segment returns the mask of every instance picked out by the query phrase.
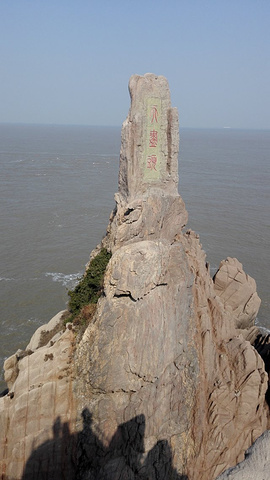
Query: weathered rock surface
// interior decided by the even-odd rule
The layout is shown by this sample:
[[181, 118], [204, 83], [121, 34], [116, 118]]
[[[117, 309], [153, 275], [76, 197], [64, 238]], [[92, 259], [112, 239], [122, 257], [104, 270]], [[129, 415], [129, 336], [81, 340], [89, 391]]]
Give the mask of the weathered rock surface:
[[123, 124], [121, 142], [119, 180], [119, 192], [125, 201], [129, 202], [151, 192], [151, 197], [156, 191], [157, 195], [169, 195], [177, 196], [178, 190], [178, 167], [179, 135], [178, 110], [171, 107], [170, 93], [168, 83], [165, 77], [147, 74], [143, 76], [133, 75], [130, 80], [129, 87], [131, 99], [131, 107], [127, 118]]
[[255, 280], [244, 272], [242, 264], [235, 258], [228, 257], [227, 259], [222, 261], [217, 272], [214, 277], [214, 287], [216, 292], [222, 300], [224, 307], [232, 310], [233, 317], [237, 328], [247, 329], [253, 326], [260, 307], [261, 301], [257, 293]]
[[38, 349], [16, 363], [16, 377], [12, 385], [12, 396], [0, 397], [0, 440], [4, 453], [0, 466], [3, 479], [35, 478], [88, 480], [143, 479], [212, 480], [224, 470], [242, 460], [246, 450], [267, 427], [268, 409], [265, 400], [267, 377], [262, 359], [251, 345], [236, 329], [231, 319], [232, 309], [225, 308], [213, 285], [198, 236], [189, 230], [184, 234], [180, 231], [187, 221], [185, 204], [177, 192], [178, 124], [177, 110], [171, 108], [168, 84], [165, 78], [148, 74], [144, 77], [134, 76], [130, 80], [131, 108], [123, 127], [120, 159], [119, 190], [106, 236], [94, 254], [103, 246], [113, 253], [106, 270], [103, 294], [99, 301], [95, 315], [82, 337], [76, 339], [72, 330], [67, 329], [51, 343], [41, 346], [38, 339], [33, 342]]
[[245, 460], [237, 465], [236, 467], [229, 469], [220, 476], [215, 480], [268, 480], [270, 476], [270, 430], [264, 432], [249, 449], [245, 452]]
[[[169, 452], [165, 464], [172, 464], [178, 473], [192, 479], [211, 479], [224, 469], [240, 460], [245, 450], [266, 427], [267, 415], [264, 397], [267, 386], [267, 378], [262, 360], [247, 341], [236, 332], [230, 313], [225, 310], [213, 287], [198, 238], [192, 231], [182, 236], [181, 229], [188, 219], [183, 202], [174, 189], [174, 174], [169, 187], [163, 177], [151, 179], [145, 177], [143, 167], [137, 157], [136, 171], [140, 171], [134, 187], [132, 173], [130, 181], [128, 172], [134, 168], [134, 150], [130, 150], [133, 135], [139, 147], [139, 157], [147, 164], [143, 151], [142, 118], [146, 109], [144, 95], [139, 103], [137, 93], [131, 92], [132, 106], [122, 132], [122, 140], [119, 193], [116, 197], [117, 204], [112, 216], [107, 235], [102, 245], [115, 252], [108, 266], [105, 282], [105, 297], [100, 301], [98, 313], [93, 324], [89, 326], [77, 350], [77, 390], [79, 394], [79, 412], [86, 406], [92, 412], [91, 425], [102, 444], [110, 445], [118, 424], [126, 425], [139, 415], [144, 414], [144, 459], [151, 457], [152, 450], [163, 441], [168, 442]], [[89, 469], [95, 473], [104, 469], [102, 461], [94, 468], [89, 458]], [[142, 90], [144, 81], [148, 89], [151, 76], [138, 79]], [[127, 459], [122, 451], [117, 458], [124, 463]], [[134, 112], [133, 96], [137, 99], [137, 116]], [[157, 77], [152, 77], [156, 89]], [[172, 126], [167, 123], [166, 132]]]
[[39, 327], [35, 332], [25, 350], [29, 350], [33, 351], [41, 347], [46, 345], [50, 342], [54, 342], [57, 337], [61, 335], [63, 328], [63, 318], [67, 312], [65, 309], [57, 314], [46, 324]]
[[45, 471], [48, 479], [74, 478], [73, 459], [72, 455], [73, 439], [69, 432], [74, 432], [75, 415], [72, 390], [73, 372], [72, 358], [75, 341], [72, 330], [67, 329], [53, 345], [41, 347], [31, 354], [20, 359], [17, 364], [18, 374], [8, 395], [0, 399], [0, 471], [3, 479], [27, 479], [44, 478]]
[[56, 315], [46, 324], [39, 327], [35, 332], [27, 346], [25, 351], [19, 350], [13, 355], [7, 359], [4, 363], [4, 377], [7, 384], [8, 389], [12, 390], [13, 385], [19, 373], [19, 361], [26, 356], [31, 354], [40, 347], [48, 345], [49, 341], [51, 346], [62, 334], [63, 332], [63, 319], [67, 311], [61, 311]]
[[244, 444], [250, 445], [266, 427], [267, 412], [264, 401], [267, 384], [267, 377], [262, 360], [250, 344], [234, 330], [231, 320], [230, 312], [223, 310], [220, 298], [215, 295], [213, 285], [208, 276], [203, 270], [204, 260], [204, 253], [196, 236], [192, 232], [187, 237], [187, 245], [186, 249], [191, 268], [195, 272], [194, 289], [195, 308], [198, 325], [197, 347], [201, 353], [201, 388], [195, 416], [196, 420], [195, 425], [204, 424], [200, 435], [201, 426], [197, 431], [196, 438], [200, 438], [201, 442], [193, 468], [189, 470], [191, 479], [212, 479], [225, 469], [226, 465], [233, 465], [243, 459]]

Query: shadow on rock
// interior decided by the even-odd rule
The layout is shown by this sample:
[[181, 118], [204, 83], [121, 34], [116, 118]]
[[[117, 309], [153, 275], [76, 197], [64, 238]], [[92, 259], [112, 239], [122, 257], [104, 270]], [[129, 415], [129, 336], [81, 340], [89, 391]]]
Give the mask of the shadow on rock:
[[269, 407], [270, 407], [270, 334], [264, 334], [260, 333], [256, 338], [253, 344], [254, 347], [262, 358], [264, 362], [265, 366], [265, 369], [268, 375], [268, 388], [265, 395], [266, 401]]
[[53, 428], [53, 439], [45, 442], [33, 451], [26, 464], [22, 478], [22, 480], [52, 480], [60, 479], [71, 480], [76, 479], [76, 435], [71, 434], [67, 423], [62, 424], [59, 416], [54, 423]]
[[104, 445], [93, 431], [93, 424], [91, 412], [86, 408], [82, 411], [83, 427], [82, 431], [77, 434], [70, 434], [68, 423], [62, 423], [58, 417], [53, 425], [53, 439], [45, 442], [32, 453], [26, 465], [23, 475], [21, 480], [158, 480], [188, 480], [187, 476], [178, 474], [172, 464], [172, 452], [169, 444], [166, 440], [158, 441], [146, 457], [144, 451], [145, 419], [144, 415], [139, 415], [127, 422], [120, 425], [108, 446]]

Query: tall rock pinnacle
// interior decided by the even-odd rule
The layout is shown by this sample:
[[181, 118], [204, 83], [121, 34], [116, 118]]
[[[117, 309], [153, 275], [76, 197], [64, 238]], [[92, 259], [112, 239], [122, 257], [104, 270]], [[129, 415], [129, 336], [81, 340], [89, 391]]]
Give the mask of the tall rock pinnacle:
[[91, 255], [92, 260], [104, 248], [112, 253], [105, 274], [96, 310], [85, 325], [77, 328], [82, 316], [62, 330], [62, 314], [56, 317], [34, 335], [26, 352], [18, 352], [6, 361], [6, 375], [10, 392], [0, 400], [0, 470], [3, 480], [128, 480], [213, 480], [228, 467], [243, 459], [244, 452], [267, 427], [268, 411], [265, 401], [267, 377], [262, 359], [244, 337], [236, 331], [230, 310], [226, 309], [215, 291], [198, 235], [191, 231], [181, 232], [188, 219], [185, 205], [177, 191], [178, 175], [178, 118], [176, 109], [171, 108], [168, 84], [165, 78], [147, 74], [142, 77], [135, 75], [130, 80], [131, 107], [123, 127], [120, 159], [119, 190], [115, 196], [116, 206], [111, 215], [106, 236]]
[[171, 108], [170, 93], [168, 83], [165, 77], [152, 74], [147, 74], [143, 76], [133, 75], [130, 80], [129, 87], [131, 99], [131, 107], [127, 118], [123, 125], [122, 134], [122, 146], [120, 156], [119, 193], [127, 200], [131, 200], [154, 189], [158, 189], [168, 194], [177, 194], [178, 180], [178, 165], [179, 133], [178, 114], [176, 108]]
[[131, 99], [131, 105], [128, 116], [122, 126], [119, 177], [119, 191], [115, 196], [117, 206], [113, 218], [109, 226], [108, 235], [103, 243], [112, 251], [124, 244], [145, 240], [165, 239], [171, 242], [175, 240], [183, 227], [187, 222], [188, 217], [183, 200], [178, 193], [178, 168], [179, 134], [178, 114], [177, 109], [171, 107], [170, 94], [168, 83], [165, 77], [152, 74], [147, 74], [143, 76], [133, 75], [130, 80], [129, 87]]

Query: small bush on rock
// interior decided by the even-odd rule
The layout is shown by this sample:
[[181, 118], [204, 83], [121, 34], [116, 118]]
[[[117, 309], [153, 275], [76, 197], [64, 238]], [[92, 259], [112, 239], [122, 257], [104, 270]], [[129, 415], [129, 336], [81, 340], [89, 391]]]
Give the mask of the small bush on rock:
[[73, 321], [74, 318], [78, 316], [82, 308], [83, 307], [90, 304], [96, 304], [102, 292], [104, 276], [107, 265], [111, 257], [111, 253], [103, 248], [100, 252], [90, 263], [89, 267], [84, 276], [80, 281], [73, 291], [69, 291], [68, 294], [70, 298], [68, 306], [71, 315], [67, 321]]

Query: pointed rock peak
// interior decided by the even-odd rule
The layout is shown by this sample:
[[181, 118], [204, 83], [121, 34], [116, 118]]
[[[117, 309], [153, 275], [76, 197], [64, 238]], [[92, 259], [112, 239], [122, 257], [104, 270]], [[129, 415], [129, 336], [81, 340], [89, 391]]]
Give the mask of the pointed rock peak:
[[178, 113], [176, 108], [171, 107], [170, 93], [168, 83], [165, 77], [148, 73], [143, 76], [134, 75], [130, 78], [129, 85], [131, 104], [128, 116], [123, 125], [120, 157], [119, 190], [120, 194], [127, 202], [141, 195], [148, 195], [159, 190], [161, 195], [177, 195], [178, 189], [178, 167], [179, 133]]

